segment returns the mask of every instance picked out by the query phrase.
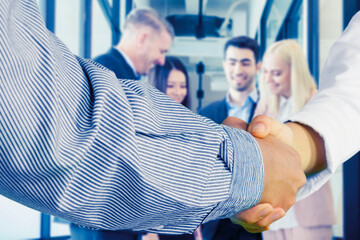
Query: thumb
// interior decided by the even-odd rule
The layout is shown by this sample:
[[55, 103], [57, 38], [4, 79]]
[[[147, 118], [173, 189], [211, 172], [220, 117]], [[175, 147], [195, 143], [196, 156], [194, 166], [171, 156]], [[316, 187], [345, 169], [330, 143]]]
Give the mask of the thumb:
[[249, 125], [247, 129], [247, 131], [251, 133], [254, 137], [263, 138], [271, 134], [272, 124], [272, 120], [271, 118], [264, 115], [257, 115], [259, 116], [255, 116]]
[[278, 138], [284, 142], [291, 145], [293, 141], [293, 135], [291, 129], [285, 124], [281, 123], [275, 119], [273, 118], [262, 115], [258, 115], [253, 119], [248, 127], [247, 131], [251, 133], [254, 137], [263, 138], [269, 135], [272, 135]]

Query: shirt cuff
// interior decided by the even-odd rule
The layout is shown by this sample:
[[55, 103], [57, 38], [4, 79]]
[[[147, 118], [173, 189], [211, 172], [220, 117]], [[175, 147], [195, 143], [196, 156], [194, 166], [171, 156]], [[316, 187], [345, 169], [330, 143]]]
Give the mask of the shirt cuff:
[[205, 220], [205, 222], [219, 218], [223, 218], [230, 217], [257, 204], [261, 197], [263, 188], [264, 176], [264, 168], [260, 149], [254, 138], [247, 132], [243, 130], [237, 129], [222, 125], [225, 131], [228, 135], [234, 150], [232, 169], [230, 169], [232, 173], [232, 178], [229, 195], [228, 199], [218, 204]]

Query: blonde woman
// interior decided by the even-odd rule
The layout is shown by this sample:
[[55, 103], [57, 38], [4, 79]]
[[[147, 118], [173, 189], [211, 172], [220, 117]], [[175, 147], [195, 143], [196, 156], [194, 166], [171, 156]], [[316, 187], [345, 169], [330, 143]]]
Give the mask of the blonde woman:
[[[267, 50], [263, 58], [262, 69], [262, 73], [259, 85], [261, 95], [256, 114], [261, 114], [271, 116], [282, 122], [287, 120], [291, 115], [299, 111], [316, 93], [316, 85], [309, 71], [308, 65], [301, 48], [294, 40], [284, 40], [275, 43]], [[285, 240], [310, 239], [315, 240], [332, 239], [332, 226], [335, 222], [334, 207], [330, 183], [328, 181], [322, 188], [307, 198], [296, 203], [287, 213], [285, 217], [274, 223], [270, 226], [270, 230], [263, 233], [263, 240]]]

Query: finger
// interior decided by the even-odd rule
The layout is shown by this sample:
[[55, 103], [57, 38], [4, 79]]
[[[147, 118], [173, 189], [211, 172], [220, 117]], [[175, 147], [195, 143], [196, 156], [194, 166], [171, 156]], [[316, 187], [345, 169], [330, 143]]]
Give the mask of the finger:
[[275, 208], [275, 210], [269, 215], [263, 218], [256, 223], [259, 228], [266, 228], [270, 226], [271, 224], [280, 219], [286, 215], [285, 211], [281, 208]]
[[257, 222], [247, 225], [249, 224], [239, 224], [241, 225], [249, 232], [253, 233], [257, 233], [269, 230], [270, 225], [274, 222], [285, 216], [285, 214], [286, 214], [284, 210], [280, 208], [276, 208], [272, 213], [266, 216]]
[[263, 204], [258, 204], [249, 209], [248, 209], [237, 214], [232, 218], [232, 220], [238, 222], [238, 224], [245, 225], [250, 225], [257, 222], [263, 218], [271, 214], [274, 210], [274, 209], [270, 204], [266, 203], [261, 203]]
[[232, 219], [232, 222], [235, 224], [241, 225], [244, 229], [251, 233], [257, 233], [265, 231], [269, 229], [269, 226], [265, 226], [263, 227], [256, 224], [258, 223], [250, 224], [251, 225], [244, 224], [240, 224]]
[[247, 130], [255, 136], [258, 137], [262, 138], [272, 133], [273, 135], [274, 133], [274, 131], [278, 131], [278, 129], [275, 129], [280, 127], [274, 123], [274, 120], [277, 121], [274, 119], [263, 115], [259, 115], [255, 117], [254, 118], [251, 122]]
[[227, 117], [223, 122], [222, 124], [236, 128], [239, 128], [245, 130], [247, 129], [248, 125], [246, 122], [241, 119], [234, 117]]
[[282, 208], [277, 208], [273, 209], [271, 206], [271, 211], [268, 211], [264, 217], [258, 218], [259, 220], [255, 222], [241, 220], [241, 218], [237, 219], [232, 219], [233, 222], [242, 225], [243, 227], [250, 228], [259, 228], [264, 229], [268, 227], [274, 222], [285, 216], [286, 213], [285, 212]]
[[259, 233], [269, 230], [269, 227], [265, 228], [250, 228], [244, 227], [244, 229], [250, 233]]
[[[292, 140], [292, 132], [290, 128], [286, 125], [280, 122], [273, 118], [262, 115], [257, 115], [251, 122], [247, 130], [254, 136], [259, 138], [263, 138], [269, 135], [272, 135], [277, 137], [284, 142], [288, 144], [291, 144]], [[291, 141], [290, 143], [288, 142]]]

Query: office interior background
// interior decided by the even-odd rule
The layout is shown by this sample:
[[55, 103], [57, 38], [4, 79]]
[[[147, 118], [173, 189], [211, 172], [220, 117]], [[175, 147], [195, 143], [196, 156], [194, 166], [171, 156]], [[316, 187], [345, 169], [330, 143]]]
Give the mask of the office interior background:
[[[191, 103], [191, 110], [196, 111], [199, 106], [204, 106], [213, 101], [222, 99], [227, 90], [227, 85], [221, 64], [224, 44], [229, 37], [241, 35], [247, 35], [256, 39], [260, 44], [262, 52], [275, 41], [288, 38], [294, 39], [301, 45], [308, 60], [311, 72], [317, 82], [323, 65], [330, 48], [334, 42], [338, 38], [350, 19], [360, 8], [360, 0], [37, 0], [48, 29], [56, 34], [70, 49], [73, 53], [86, 58], [92, 58], [107, 51], [112, 45], [116, 44], [121, 36], [121, 26], [128, 12], [133, 8], [150, 6], [163, 15], [173, 19], [176, 35], [168, 55], [177, 56], [185, 63], [190, 75]], [[0, 239], [70, 239], [70, 233], [68, 223], [60, 219], [33, 210], [0, 196]], [[333, 227], [333, 239], [360, 239], [359, 153], [349, 161], [341, 167], [331, 179], [337, 223]], [[204, 65], [204, 72], [197, 72], [199, 63]], [[202, 31], [195, 30], [202, 21]], [[203, 98], [199, 98], [199, 90], [204, 92]]]

